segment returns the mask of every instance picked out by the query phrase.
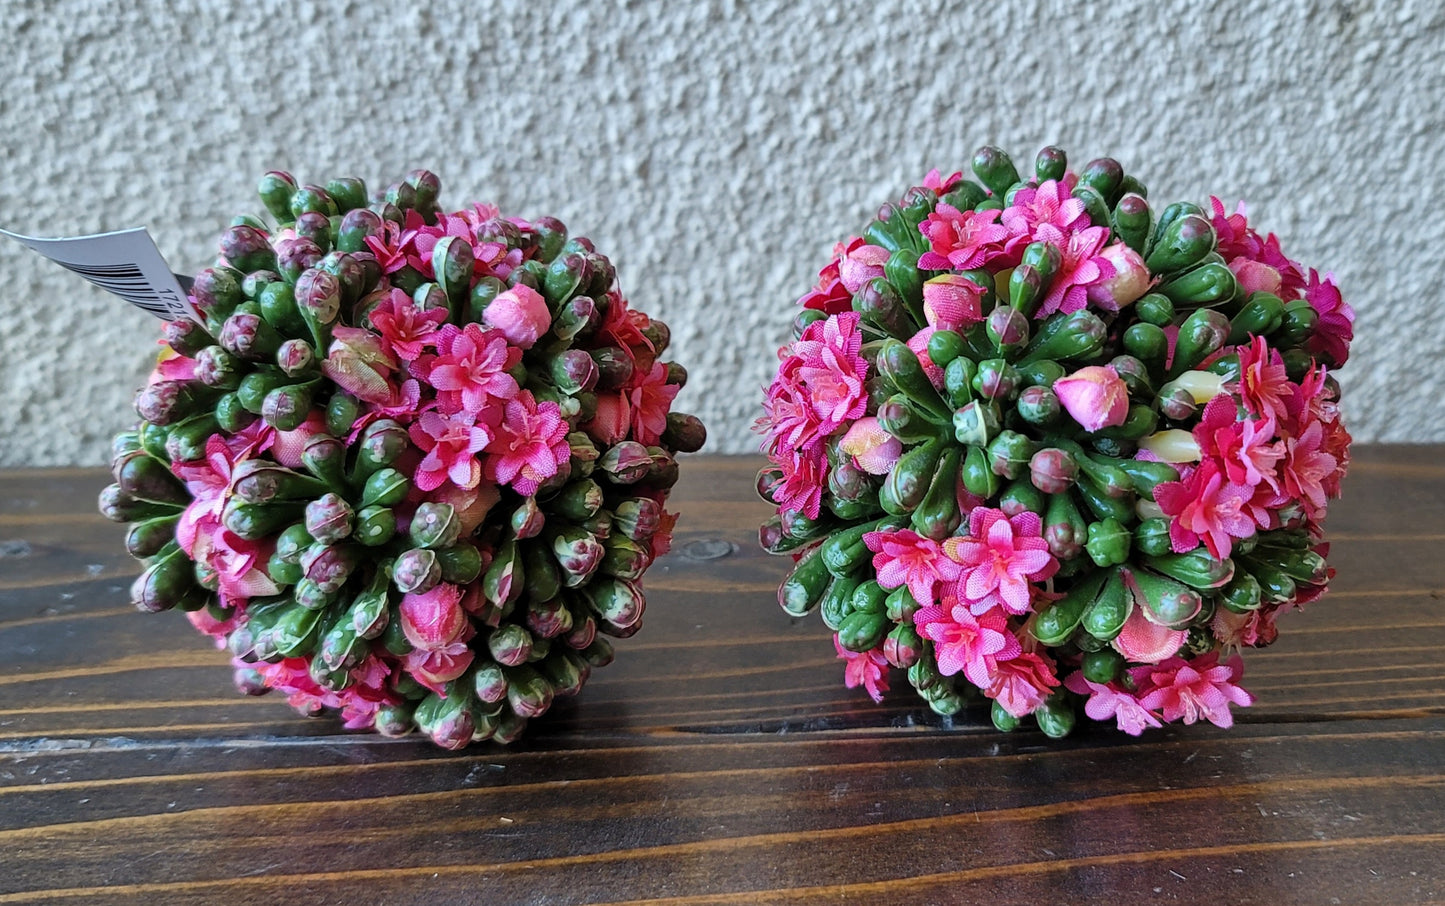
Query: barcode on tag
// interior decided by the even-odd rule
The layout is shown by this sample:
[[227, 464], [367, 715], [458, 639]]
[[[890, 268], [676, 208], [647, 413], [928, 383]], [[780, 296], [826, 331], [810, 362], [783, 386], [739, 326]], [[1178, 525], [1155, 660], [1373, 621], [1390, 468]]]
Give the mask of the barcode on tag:
[[182, 317], [200, 320], [189, 304], [186, 292], [171, 271], [145, 229], [136, 229], [86, 236], [49, 239], [23, 236], [0, 228], [0, 232], [103, 289], [164, 320], [173, 320]]

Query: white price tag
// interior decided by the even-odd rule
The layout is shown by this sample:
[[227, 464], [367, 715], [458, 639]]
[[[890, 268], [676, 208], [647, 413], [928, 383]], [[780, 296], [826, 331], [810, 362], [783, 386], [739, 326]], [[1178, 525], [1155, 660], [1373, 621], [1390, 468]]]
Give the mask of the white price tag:
[[156, 316], [168, 321], [183, 317], [199, 321], [188, 300], [188, 296], [144, 228], [78, 237], [44, 238], [28, 237], [0, 229], [0, 235], [5, 235], [109, 292]]

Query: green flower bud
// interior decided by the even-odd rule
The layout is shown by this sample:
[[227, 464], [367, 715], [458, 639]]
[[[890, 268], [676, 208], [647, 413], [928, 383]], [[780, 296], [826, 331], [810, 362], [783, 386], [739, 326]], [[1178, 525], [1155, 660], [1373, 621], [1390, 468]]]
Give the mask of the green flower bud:
[[[487, 648], [494, 660], [499, 664], [509, 667], [515, 667], [525, 663], [531, 655], [533, 646], [533, 638], [522, 626], [512, 623], [506, 623], [491, 633], [487, 641]], [[509, 686], [511, 677], [509, 674]]]
[[597, 618], [600, 630], [616, 637], [626, 637], [632, 635], [640, 626], [645, 607], [645, 598], [639, 586], [632, 582], [610, 577], [602, 577], [583, 589], [583, 594]]
[[423, 502], [417, 506], [410, 524], [409, 532], [414, 545], [435, 550], [453, 546], [460, 536], [461, 525], [452, 505], [443, 503]]
[[282, 224], [288, 224], [295, 218], [291, 211], [291, 199], [297, 188], [297, 184], [291, 175], [283, 171], [268, 171], [261, 179], [258, 186], [258, 194], [269, 211]]
[[327, 489], [323, 482], [266, 460], [244, 460], [235, 466], [232, 472], [232, 493], [246, 503], [262, 505], [275, 501], [302, 500], [326, 493]]
[[393, 581], [400, 592], [421, 594], [432, 589], [441, 581], [441, 569], [436, 553], [427, 549], [414, 548], [406, 551], [399, 555], [393, 567]]
[[366, 481], [363, 487], [361, 501], [363, 506], [393, 507], [404, 501], [411, 488], [411, 482], [400, 472], [391, 468], [383, 468], [371, 475]]
[[157, 426], [166, 426], [192, 417], [212, 408], [222, 393], [219, 389], [207, 386], [199, 381], [160, 381], [142, 388], [135, 396], [135, 409], [143, 420]]

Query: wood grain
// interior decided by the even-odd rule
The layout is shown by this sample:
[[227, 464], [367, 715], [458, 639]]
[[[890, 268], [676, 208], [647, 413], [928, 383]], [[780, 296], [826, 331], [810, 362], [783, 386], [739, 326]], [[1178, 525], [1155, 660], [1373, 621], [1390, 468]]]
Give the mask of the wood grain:
[[418, 739], [390, 740], [344, 731], [333, 718], [300, 719], [278, 698], [247, 699], [233, 692], [227, 660], [178, 615], [137, 615], [126, 602], [135, 566], [121, 548], [122, 530], [92, 513], [104, 475], [92, 470], [0, 472], [0, 863], [0, 903], [588, 903], [718, 904], [1059, 902], [1414, 903], [1445, 897], [1445, 567], [1445, 461], [1440, 447], [1363, 447], [1330, 518], [1336, 579], [1327, 598], [1282, 620], [1278, 644], [1246, 655], [1246, 683], [1259, 699], [1229, 732], [1206, 726], [1165, 728], [1137, 740], [1087, 725], [1060, 743], [1031, 732], [997, 734], [980, 708], [943, 721], [901, 690], [876, 703], [841, 685], [841, 666], [818, 619], [790, 619], [773, 600], [788, 563], [757, 551], [753, 532], [768, 510], [752, 496], [757, 459], [693, 457], [684, 464], [675, 552], [648, 572], [648, 623], [575, 700], [562, 701], [519, 745], [445, 753]]

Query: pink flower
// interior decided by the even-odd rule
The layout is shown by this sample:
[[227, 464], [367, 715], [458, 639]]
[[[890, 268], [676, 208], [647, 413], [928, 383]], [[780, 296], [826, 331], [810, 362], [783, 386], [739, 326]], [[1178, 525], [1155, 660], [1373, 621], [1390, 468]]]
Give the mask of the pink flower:
[[[369, 236], [364, 239], [365, 243], [378, 260], [384, 274], [391, 274], [409, 265], [408, 256], [419, 229], [426, 225], [419, 214], [412, 210], [407, 210], [404, 228], [387, 219], [382, 221], [383, 234], [379, 237]], [[429, 264], [425, 275], [431, 276]]]
[[1272, 644], [1277, 638], [1278, 631], [1275, 622], [1277, 609], [1264, 608], [1244, 614], [1238, 614], [1219, 606], [1210, 624], [1210, 629], [1224, 650], [1237, 650], [1244, 647], [1263, 647]]
[[827, 265], [819, 271], [819, 278], [813, 289], [799, 299], [798, 304], [805, 308], [821, 311], [828, 315], [837, 314], [851, 310], [851, 294], [844, 285], [840, 277], [841, 260], [846, 255], [848, 248], [863, 244], [861, 238], [855, 238], [846, 243], [838, 243], [833, 250], [833, 257]]
[[1283, 444], [1275, 439], [1275, 424], [1273, 420], [1238, 418], [1238, 407], [1232, 395], [1220, 394], [1211, 399], [1192, 433], [1203, 456], [1215, 458], [1224, 470], [1229, 482], [1251, 488], [1265, 483], [1277, 491], [1276, 464], [1284, 454]]
[[988, 688], [996, 671], [997, 662], [1017, 657], [1023, 652], [1018, 640], [1009, 629], [1006, 616], [999, 608], [993, 608], [977, 616], [964, 604], [949, 596], [944, 598], [942, 606], [931, 605], [920, 608], [914, 615], [915, 626], [922, 637], [933, 641], [939, 671], [944, 675], [953, 675], [962, 671], [969, 681], [980, 688]]
[[924, 177], [923, 186], [934, 191], [937, 196], [941, 197], [947, 194], [963, 179], [962, 171], [955, 171], [947, 177], [942, 177], [938, 169], [934, 168]]
[[930, 244], [930, 250], [919, 257], [919, 268], [926, 270], [964, 270], [977, 267], [1003, 253], [1002, 243], [1008, 236], [1007, 228], [997, 223], [1001, 211], [989, 209], [982, 211], [961, 211], [941, 201], [919, 228]]
[[1061, 249], [1061, 263], [1050, 284], [1049, 289], [1034, 316], [1040, 320], [1056, 312], [1070, 313], [1085, 308], [1087, 300], [1087, 287], [1115, 276], [1114, 266], [1101, 252], [1110, 235], [1109, 229], [1104, 227], [1088, 227], [1069, 234], [1066, 238], [1050, 225], [1039, 228], [1039, 239], [1053, 242]]
[[654, 561], [671, 550], [673, 529], [680, 514], [663, 510], [659, 518], [657, 530], [648, 540], [651, 555]]
[[404, 635], [415, 648], [432, 650], [444, 648], [459, 638], [469, 625], [467, 615], [460, 606], [461, 590], [455, 585], [443, 582], [425, 593], [404, 595], [398, 609]]
[[1212, 221], [1217, 237], [1216, 251], [1234, 268], [1237, 261], [1242, 258], [1269, 266], [1280, 276], [1280, 283], [1275, 292], [1286, 302], [1298, 297], [1304, 281], [1297, 265], [1282, 254], [1276, 237], [1272, 234], [1263, 238], [1247, 224], [1246, 207], [1243, 202], [1238, 203], [1235, 213], [1226, 217], [1221, 199], [1211, 196]]
[[1112, 684], [1100, 684], [1089, 681], [1081, 672], [1075, 671], [1064, 680], [1064, 686], [1075, 693], [1090, 696], [1084, 708], [1086, 715], [1092, 719], [1102, 721], [1114, 717], [1118, 729], [1131, 735], [1140, 736], [1145, 728], [1158, 728], [1163, 726], [1154, 714], [1140, 705], [1136, 697]]
[[465, 218], [443, 215], [439, 215], [433, 225], [424, 224], [411, 230], [410, 242], [406, 249], [407, 264], [430, 280], [435, 278], [432, 257], [436, 245], [441, 239], [449, 236], [464, 239], [471, 245], [474, 240], [473, 230]]
[[380, 336], [367, 329], [338, 326], [332, 330], [333, 342], [320, 366], [323, 374], [349, 393], [366, 402], [382, 404], [390, 402], [396, 392], [390, 380], [398, 365]]
[[825, 439], [866, 411], [867, 400], [864, 388], [867, 366], [859, 354], [862, 342], [858, 315], [852, 311], [832, 316], [808, 326], [796, 342], [779, 350], [780, 361], [777, 374], [766, 393], [763, 406], [766, 415], [755, 427], [768, 435], [762, 447], [777, 464], [794, 457], [800, 452], [817, 453]]
[[806, 388], [813, 409], [821, 423], [819, 429], [822, 436], [831, 435], [845, 423], [863, 415], [867, 401], [864, 383], [868, 367], [859, 352], [863, 340], [859, 329], [860, 315], [848, 311], [808, 326], [793, 347], [793, 354], [801, 360], [796, 376]]
[[901, 442], [882, 428], [874, 416], [866, 416], [855, 421], [839, 442], [839, 451], [853, 457], [859, 468], [872, 475], [883, 475], [888, 473], [898, 461], [902, 450]]
[[486, 475], [489, 479], [500, 484], [509, 484], [517, 493], [527, 496], [535, 494], [541, 483], [555, 475], [570, 460], [571, 450], [567, 441], [568, 425], [557, 404], [549, 401], [538, 404], [529, 391], [524, 390], [506, 404], [504, 417], [492, 442], [487, 445]]
[[1090, 225], [1084, 202], [1072, 196], [1069, 187], [1057, 181], [1048, 180], [1035, 187], [1024, 187], [1015, 193], [1012, 204], [1003, 210], [1000, 220], [1008, 232], [1010, 249], [1019, 249], [1040, 237], [1039, 227], [1046, 225], [1052, 228], [1048, 236], [1071, 234]]
[[485, 324], [499, 331], [512, 344], [523, 349], [530, 349], [539, 338], [545, 334], [551, 325], [551, 314], [543, 297], [530, 287], [520, 283], [498, 295], [487, 305], [483, 313], [483, 320]]
[[234, 457], [217, 434], [207, 439], [205, 458], [196, 461], [175, 463], [171, 469], [185, 484], [192, 497], [177, 523], [176, 538], [179, 545], [192, 560], [199, 560], [195, 547], [198, 537], [218, 531], [226, 503], [231, 494], [231, 477], [234, 466], [245, 457]]
[[410, 362], [422, 354], [423, 349], [434, 341], [436, 331], [446, 320], [448, 316], [446, 309], [438, 308], [422, 311], [402, 290], [392, 289], [386, 298], [367, 316], [388, 350], [400, 360]]
[[271, 553], [272, 542], [246, 541], [228, 530], [218, 527], [197, 536], [193, 548], [195, 562], [206, 564], [215, 574], [219, 584], [218, 591], [223, 606], [235, 607], [253, 597], [279, 594], [280, 589], [263, 569]]
[[1053, 389], [1063, 407], [1086, 431], [1093, 432], [1105, 427], [1122, 425], [1128, 416], [1129, 402], [1128, 389], [1112, 365], [1083, 367], [1071, 374], [1054, 382]]
[[1042, 521], [1036, 513], [1026, 511], [1010, 517], [1001, 510], [980, 506], [969, 511], [969, 535], [947, 539], [943, 546], [947, 556], [962, 566], [958, 581], [958, 595], [975, 614], [981, 614], [992, 608], [1001, 606], [1010, 614], [1028, 613], [1034, 591], [1030, 581], [1043, 581], [1053, 576], [1059, 567], [1042, 536]]
[[783, 473], [783, 478], [772, 491], [781, 511], [800, 512], [812, 519], [817, 519], [821, 512], [821, 494], [826, 478], [826, 455], [820, 447], [810, 452], [801, 450], [781, 452], [771, 458]]
[[1247, 344], [1236, 348], [1239, 359], [1239, 376], [1237, 380], [1226, 384], [1224, 388], [1238, 394], [1246, 411], [1259, 418], [1282, 419], [1287, 415], [1286, 400], [1293, 392], [1294, 387], [1289, 381], [1280, 353], [1268, 346], [1263, 338], [1256, 336]]
[[881, 702], [883, 695], [889, 688], [887, 676], [888, 662], [878, 647], [864, 652], [854, 652], [843, 648], [834, 633], [834, 642], [838, 657], [846, 661], [845, 672], [845, 684], [847, 688], [864, 687], [874, 702]]
[[865, 533], [864, 540], [866, 547], [875, 554], [872, 560], [880, 586], [891, 589], [906, 585], [916, 602], [925, 607], [935, 601], [935, 590], [940, 583], [952, 583], [960, 577], [961, 569], [958, 563], [944, 555], [944, 550], [938, 542], [923, 537], [908, 529], [881, 531]]
[[923, 285], [924, 313], [928, 325], [936, 329], [960, 332], [984, 319], [981, 309], [981, 299], [984, 289], [967, 278], [953, 274], [941, 274], [927, 280]]
[[611, 290], [606, 295], [604, 320], [597, 334], [614, 345], [626, 350], [635, 357], [643, 353], [650, 355], [653, 351], [652, 345], [641, 331], [650, 324], [650, 319], [644, 314], [631, 310], [626, 299], [617, 290]]
[[657, 445], [666, 428], [668, 415], [673, 401], [681, 388], [677, 384], [667, 384], [668, 370], [663, 362], [655, 362], [650, 370], [644, 373], [635, 368], [624, 390], [630, 404], [631, 439], [647, 445]]
[[1100, 309], [1116, 312], [1140, 298], [1149, 290], [1152, 280], [1141, 256], [1130, 247], [1120, 242], [1104, 248], [1098, 256], [1111, 264], [1114, 271], [1113, 276], [1086, 287], [1086, 298]]
[[258, 662], [250, 664], [233, 659], [233, 665], [239, 668], [253, 669], [262, 674], [264, 683], [267, 687], [283, 692], [287, 697], [288, 704], [303, 715], [318, 715], [325, 707], [333, 707], [340, 703], [336, 694], [322, 689], [309, 675], [309, 662], [305, 657], [285, 658], [277, 663]]
[[1311, 518], [1319, 518], [1323, 515], [1328, 499], [1326, 484], [1335, 473], [1337, 464], [1335, 458], [1321, 449], [1324, 434], [1321, 422], [1313, 421], [1299, 436], [1285, 438], [1285, 454], [1279, 468], [1282, 490], [1289, 497], [1302, 503]]
[[189, 381], [196, 380], [196, 360], [177, 353], [167, 345], [158, 354], [156, 365], [147, 379], [147, 385], [165, 381]]
[[448, 481], [463, 489], [475, 488], [480, 481], [482, 470], [476, 456], [493, 441], [493, 436], [485, 426], [473, 423], [468, 413], [445, 415], [433, 410], [421, 414], [408, 431], [414, 444], [426, 453], [415, 474], [416, 487], [423, 491], [433, 491]]
[[1304, 297], [1319, 316], [1317, 324], [1307, 342], [1307, 350], [1332, 368], [1338, 368], [1347, 361], [1353, 334], [1354, 311], [1343, 299], [1331, 273], [1321, 278], [1314, 269], [1310, 269], [1307, 283], [1304, 290]]
[[187, 612], [185, 616], [196, 630], [213, 638], [218, 649], [227, 647], [227, 639], [231, 632], [244, 622], [244, 604], [231, 608], [226, 614], [225, 619], [219, 619], [213, 615], [211, 608], [204, 607], [194, 611]]
[[344, 726], [349, 729], [364, 729], [374, 726], [377, 711], [384, 706], [397, 703], [400, 698], [386, 687], [392, 671], [391, 666], [378, 657], [372, 655], [366, 657], [361, 664], [349, 672], [354, 681], [352, 685], [338, 693]]
[[1138, 689], [1138, 700], [1142, 707], [1158, 711], [1167, 722], [1182, 719], [1185, 724], [1192, 724], [1203, 718], [1222, 728], [1230, 728], [1233, 723], [1229, 703], [1244, 707], [1253, 703], [1254, 697], [1236, 684], [1243, 672], [1243, 660], [1236, 654], [1220, 665], [1218, 652], [1211, 652], [1188, 661], [1176, 656], [1158, 665], [1133, 668], [1129, 672]]
[[503, 335], [474, 323], [470, 323], [461, 328], [446, 324], [437, 334], [437, 355], [418, 358], [414, 371], [438, 391], [437, 400], [443, 412], [450, 414], [464, 411], [485, 423], [493, 425], [498, 404], [517, 395], [519, 388], [516, 380], [508, 371], [520, 361], [521, 351], [508, 345]]
[[1170, 523], [1171, 544], [1174, 550], [1181, 553], [1194, 549], [1202, 541], [1212, 555], [1220, 559], [1228, 557], [1232, 547], [1232, 539], [1249, 537], [1255, 530], [1255, 523], [1247, 508], [1253, 495], [1253, 489], [1230, 482], [1214, 460], [1205, 460], [1182, 477], [1181, 481], [1160, 483], [1155, 490], [1155, 500], [1166, 515], [1172, 517]]
[[1022, 717], [1031, 713], [1047, 699], [1052, 689], [1060, 684], [1054, 673], [1052, 662], [1037, 653], [1029, 652], [997, 664], [989, 685], [983, 689], [986, 696], [995, 700], [1013, 717]]
[[890, 255], [888, 250], [879, 246], [864, 244], [861, 239], [850, 244], [839, 264], [839, 278], [849, 293], [856, 293], [866, 281], [872, 278], [884, 276], [884, 266]]

